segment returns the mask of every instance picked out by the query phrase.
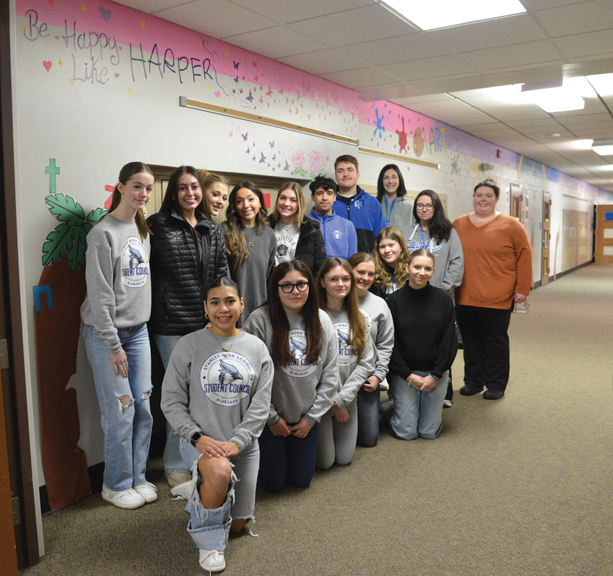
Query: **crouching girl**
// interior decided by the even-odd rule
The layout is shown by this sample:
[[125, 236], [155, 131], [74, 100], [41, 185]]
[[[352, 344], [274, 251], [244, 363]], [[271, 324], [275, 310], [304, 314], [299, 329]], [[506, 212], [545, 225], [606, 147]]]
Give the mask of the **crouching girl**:
[[269, 414], [273, 369], [272, 361], [264, 344], [257, 338], [237, 329], [236, 323], [243, 312], [244, 305], [237, 285], [226, 277], [219, 277], [209, 285], [205, 302], [205, 309], [210, 325], [182, 338], [174, 349], [163, 382], [161, 407], [168, 421], [181, 436], [180, 448], [184, 461], [192, 470], [192, 480], [183, 487], [188, 500], [186, 510], [192, 515], [187, 528], [200, 551], [200, 564], [205, 571], [218, 572], [225, 568], [224, 552], [229, 532], [239, 532], [254, 513], [256, 483], [259, 465], [259, 450], [257, 441]]

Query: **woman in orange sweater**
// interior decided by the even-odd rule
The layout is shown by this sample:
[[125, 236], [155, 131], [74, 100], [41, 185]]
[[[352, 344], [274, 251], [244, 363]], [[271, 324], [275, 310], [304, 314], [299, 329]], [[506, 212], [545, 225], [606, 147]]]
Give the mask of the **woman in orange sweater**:
[[500, 189], [493, 180], [488, 179], [475, 186], [473, 198], [474, 211], [458, 218], [453, 223], [460, 238], [464, 252], [464, 275], [462, 283], [455, 291], [456, 317], [464, 342], [465, 385], [459, 390], [462, 395], [474, 395], [487, 388], [483, 395], [484, 399], [497, 400], [503, 396], [508, 382], [510, 367], [510, 354], [508, 328], [514, 303], [526, 302], [532, 283], [532, 249], [525, 229], [517, 219], [496, 211], [496, 205], [500, 195]]

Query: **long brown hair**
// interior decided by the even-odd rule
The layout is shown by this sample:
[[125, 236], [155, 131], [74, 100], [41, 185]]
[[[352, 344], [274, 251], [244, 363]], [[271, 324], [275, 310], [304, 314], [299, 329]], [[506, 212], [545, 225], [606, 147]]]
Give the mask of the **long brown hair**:
[[[153, 171], [145, 164], [141, 162], [130, 162], [122, 167], [117, 181], [125, 186], [130, 179], [135, 175], [142, 172], [148, 173], [153, 176]], [[135, 221], [142, 241], [144, 241], [151, 232], [148, 226], [142, 209], [136, 212]], [[122, 197], [117, 184], [113, 192], [111, 204], [109, 209], [105, 215], [112, 213], [120, 204]]]
[[260, 202], [260, 208], [256, 216], [256, 233], [260, 233], [262, 229], [267, 223], [267, 211], [263, 194], [261, 190], [253, 183], [249, 181], [242, 181], [234, 187], [229, 197], [225, 223], [227, 227], [225, 238], [229, 264], [234, 271], [240, 266], [249, 258], [249, 253], [242, 223], [236, 209], [235, 202], [237, 193], [241, 188], [246, 188], [253, 192], [258, 198]]
[[[375, 264], [375, 277], [373, 283], [385, 292], [390, 285], [392, 277], [395, 271], [396, 283], [400, 289], [408, 282], [408, 273], [406, 269], [409, 259], [409, 253], [407, 249], [406, 243], [400, 231], [395, 227], [388, 227], [381, 230], [375, 241], [375, 247], [373, 251], [373, 256]], [[389, 266], [381, 257], [379, 251], [380, 242], [384, 239], [390, 239], [398, 242], [401, 248], [401, 253], [397, 263], [396, 270]]]
[[351, 347], [358, 351], [358, 359], [364, 350], [367, 340], [366, 320], [359, 308], [357, 289], [352, 269], [348, 262], [341, 258], [335, 257], [331, 257], [326, 260], [319, 272], [317, 280], [317, 287], [319, 294], [319, 302], [320, 308], [327, 311], [327, 294], [325, 288], [322, 284], [325, 276], [335, 267], [341, 267], [350, 275], [351, 283], [350, 291], [344, 299], [343, 306], [349, 317], [349, 322], [350, 330], [349, 339]]
[[270, 353], [276, 366], [292, 364], [295, 360], [291, 352], [289, 337], [290, 326], [287, 314], [278, 295], [278, 284], [290, 271], [298, 271], [309, 283], [309, 293], [306, 301], [300, 313], [302, 317], [307, 342], [306, 361], [309, 364], [317, 362], [321, 354], [322, 346], [322, 328], [319, 316], [319, 311], [317, 291], [314, 287], [315, 282], [311, 272], [307, 265], [298, 260], [284, 262], [275, 268], [268, 281], [268, 294], [267, 305], [272, 327], [272, 344]]
[[204, 215], [203, 204], [203, 196], [204, 192], [202, 179], [198, 171], [193, 166], [180, 166], [170, 175], [164, 198], [161, 206], [159, 210], [159, 213], [170, 214], [173, 207], [179, 215], [183, 214], [178, 198], [179, 186], [179, 180], [185, 173], [195, 177], [201, 189], [202, 194], [202, 198], [195, 210]]

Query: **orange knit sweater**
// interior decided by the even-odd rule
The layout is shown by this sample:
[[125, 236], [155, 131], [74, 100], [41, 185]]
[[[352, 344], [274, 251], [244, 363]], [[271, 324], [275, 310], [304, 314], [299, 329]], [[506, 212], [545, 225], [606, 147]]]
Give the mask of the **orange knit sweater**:
[[514, 293], [529, 295], [532, 282], [532, 249], [525, 229], [517, 219], [501, 213], [492, 221], [481, 227], [474, 226], [468, 214], [457, 218], [453, 224], [461, 240], [464, 254], [464, 274], [462, 283], [455, 291], [455, 301], [457, 305], [504, 309], [508, 309], [511, 305]]

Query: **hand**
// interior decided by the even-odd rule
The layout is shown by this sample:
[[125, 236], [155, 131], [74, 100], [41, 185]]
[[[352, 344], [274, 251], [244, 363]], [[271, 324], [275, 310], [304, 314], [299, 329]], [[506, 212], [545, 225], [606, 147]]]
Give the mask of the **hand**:
[[274, 436], [281, 436], [285, 437], [289, 436], [292, 432], [286, 421], [283, 417], [280, 417], [279, 421], [275, 424], [269, 427]]
[[228, 455], [226, 449], [224, 445], [228, 444], [227, 442], [217, 441], [209, 437], [205, 436], [201, 436], [197, 442], [195, 446], [202, 454], [206, 455], [210, 458], [217, 457], [227, 457]]
[[420, 391], [426, 392], [432, 390], [436, 386], [437, 382], [429, 375], [422, 379], [422, 385], [420, 389]]
[[528, 296], [519, 293], [515, 293], [514, 296], [514, 301], [517, 303], [521, 303], [526, 301]]
[[128, 376], [128, 362], [126, 354], [124, 350], [120, 348], [120, 351], [114, 354], [110, 354], [110, 358], [114, 368], [116, 377], [120, 374], [125, 378], [129, 377]]
[[380, 383], [379, 379], [378, 378], [374, 376], [370, 376], [363, 385], [363, 389], [367, 392], [372, 392], [376, 390]]
[[348, 422], [349, 416], [348, 412], [346, 408], [340, 409], [335, 402], [332, 406], [331, 410], [338, 423]]
[[290, 428], [291, 434], [299, 438], [306, 438], [312, 427], [303, 417], [299, 422]]
[[220, 443], [225, 450], [226, 451], [226, 455], [227, 457], [234, 456], [238, 455], [240, 451], [239, 450], [238, 446], [235, 442], [231, 442], [230, 441], [226, 442], [220, 442]]
[[408, 382], [410, 381], [410, 385], [415, 388], [415, 389], [420, 390], [423, 385], [423, 378], [415, 374], [411, 374], [407, 379], [407, 383]]

